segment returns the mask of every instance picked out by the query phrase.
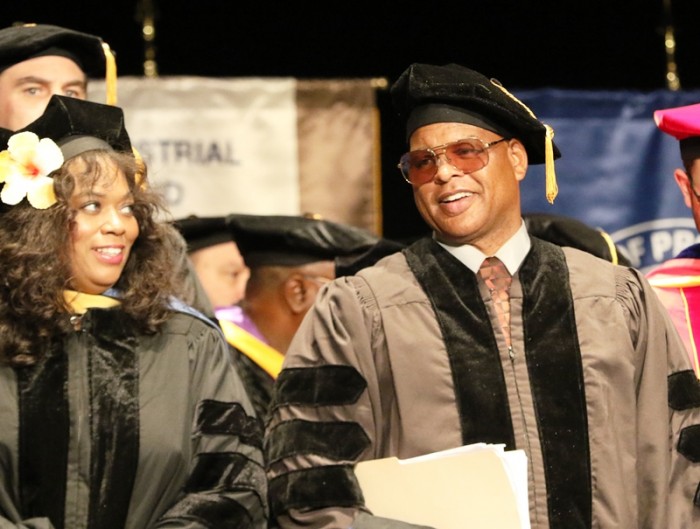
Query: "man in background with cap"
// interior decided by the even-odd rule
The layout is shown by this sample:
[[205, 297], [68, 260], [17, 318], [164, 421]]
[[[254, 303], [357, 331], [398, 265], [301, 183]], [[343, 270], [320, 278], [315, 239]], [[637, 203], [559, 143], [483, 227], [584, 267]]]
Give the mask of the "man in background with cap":
[[226, 219], [230, 237], [234, 239], [250, 271], [243, 299], [238, 306], [216, 311], [216, 315], [229, 342], [234, 348], [234, 360], [259, 415], [264, 417], [271, 399], [273, 384], [281, 368], [284, 356], [302, 320], [314, 302], [321, 288], [339, 274], [354, 271], [353, 263], [367, 264], [366, 257], [371, 254], [373, 260], [399, 248], [363, 229], [310, 216], [262, 215], [231, 214]]
[[[700, 354], [697, 347], [700, 342], [700, 244], [696, 243], [683, 250], [676, 256], [652, 270], [647, 277], [664, 305], [668, 310], [689, 354], [696, 375], [700, 378]], [[683, 196], [685, 204], [691, 210], [696, 226], [700, 231], [700, 170], [700, 104], [655, 111], [654, 118], [659, 129], [679, 140], [680, 152], [683, 168], [674, 169], [674, 178]]]
[[[0, 31], [0, 127], [12, 130], [17, 130], [29, 124], [42, 114], [50, 98], [54, 94], [87, 99], [87, 77], [100, 77], [110, 73], [116, 78], [116, 70], [109, 47], [98, 37], [57, 26], [38, 24], [8, 26]], [[108, 84], [108, 98], [110, 95], [110, 87], [113, 82]]]
[[[391, 457], [404, 459], [475, 443], [503, 444], [507, 450], [524, 449], [527, 459], [530, 523], [534, 529], [611, 528], [677, 529], [700, 526], [700, 500], [694, 497], [700, 485], [700, 387], [672, 323], [644, 277], [635, 269], [619, 266], [574, 248], [560, 247], [529, 235], [522, 219], [519, 187], [530, 164], [546, 163], [546, 193], [551, 202], [556, 194], [553, 131], [497, 82], [463, 66], [413, 64], [395, 82], [390, 93], [400, 117], [405, 121], [409, 152], [400, 158], [399, 168], [413, 189], [416, 206], [434, 234], [356, 274], [333, 282], [323, 290], [295, 336], [278, 379], [265, 438], [272, 517], [280, 527], [389, 528], [427, 521], [380, 519], [369, 514], [353, 466], [359, 461]], [[469, 497], [453, 508], [461, 513], [469, 509]]]
[[[235, 242], [233, 241], [224, 216], [210, 217], [199, 217], [194, 215], [174, 221], [174, 225], [184, 238], [187, 244], [187, 253], [195, 274], [199, 281], [197, 285], [191, 285], [191, 289], [197, 289], [201, 285], [202, 292], [195, 295], [195, 306], [207, 315], [214, 316], [217, 310], [230, 308], [240, 302], [244, 295], [246, 283], [251, 272], [246, 265]], [[186, 296], [190, 299], [194, 296]]]

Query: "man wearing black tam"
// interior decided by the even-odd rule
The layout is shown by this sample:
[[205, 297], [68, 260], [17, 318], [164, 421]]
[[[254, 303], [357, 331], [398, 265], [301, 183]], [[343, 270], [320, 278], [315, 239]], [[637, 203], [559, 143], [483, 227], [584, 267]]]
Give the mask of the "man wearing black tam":
[[197, 293], [195, 306], [201, 309], [201, 305], [208, 305], [204, 313], [213, 316], [216, 309], [227, 308], [239, 302], [243, 297], [250, 272], [245, 264], [237, 246], [233, 240], [226, 225], [224, 216], [212, 217], [201, 217], [193, 215], [173, 221], [174, 225], [186, 240], [188, 256], [198, 280], [197, 282], [203, 291]]
[[[462, 66], [413, 64], [400, 77], [390, 90], [396, 110], [405, 124], [409, 150], [399, 160], [399, 169], [412, 188], [417, 207], [434, 234], [368, 268], [328, 285], [309, 312], [290, 347], [280, 377], [265, 438], [272, 516], [281, 527], [388, 528], [436, 524], [428, 519], [381, 519], [369, 513], [353, 465], [360, 461], [390, 457], [404, 459], [475, 443], [491, 443], [525, 451], [529, 508], [520, 512], [534, 529], [688, 528], [700, 526], [700, 388], [676, 331], [642, 273], [574, 248], [558, 246], [529, 235], [522, 218], [519, 189], [530, 163], [546, 163], [546, 193], [551, 201], [556, 194], [553, 160], [559, 155], [551, 129], [497, 82]], [[469, 497], [453, 509], [469, 512]], [[424, 484], [427, 498], [433, 484]]]
[[273, 383], [280, 371], [284, 356], [302, 320], [314, 302], [321, 288], [340, 274], [352, 271], [400, 248], [399, 244], [392, 244], [363, 229], [310, 216], [294, 215], [259, 215], [231, 214], [225, 218], [230, 235], [235, 241], [250, 271], [243, 298], [238, 306], [217, 310], [216, 315], [233, 351], [233, 359], [259, 416], [264, 417], [272, 396]]
[[[116, 76], [116, 67], [109, 47], [98, 37], [57, 26], [41, 24], [27, 24], [8, 27], [0, 30], [0, 127], [15, 131], [24, 127], [41, 115], [50, 98], [53, 94], [86, 99], [88, 77], [99, 77], [109, 73], [107, 87], [109, 99], [113, 80]], [[115, 101], [106, 101], [111, 104]]]

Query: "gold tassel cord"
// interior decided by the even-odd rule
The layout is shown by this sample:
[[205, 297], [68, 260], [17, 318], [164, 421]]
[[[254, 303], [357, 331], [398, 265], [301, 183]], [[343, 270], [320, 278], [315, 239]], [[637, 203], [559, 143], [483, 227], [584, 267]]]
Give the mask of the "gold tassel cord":
[[[544, 124], [545, 130], [545, 173], [546, 197], [549, 203], [553, 204], [558, 192], [555, 170], [553, 144], [554, 131], [551, 126]], [[539, 121], [533, 111], [519, 99], [511, 93], [496, 79], [491, 79], [492, 84], [500, 89], [510, 98], [521, 106], [527, 111], [532, 118]]]
[[697, 378], [700, 378], [700, 368], [695, 338], [692, 326], [692, 321], [689, 304], [685, 292], [683, 288], [680, 288], [680, 294], [683, 302], [685, 319], [688, 333], [690, 346], [692, 350], [691, 359], [693, 363], [695, 373]]
[[611, 262], [614, 264], [619, 264], [618, 254], [617, 252], [617, 248], [614, 242], [609, 234], [601, 229], [597, 229], [604, 240], [608, 246], [609, 250], [611, 254]]
[[117, 103], [117, 69], [115, 56], [108, 44], [103, 42], [102, 45], [105, 57], [105, 77], [106, 99], [106, 104], [115, 106]]
[[545, 169], [546, 191], [546, 197], [549, 203], [553, 204], [558, 192], [558, 188], [555, 171], [554, 160], [553, 142], [554, 132], [551, 126], [545, 124], [546, 133], [545, 134]]
[[136, 161], [137, 169], [135, 176], [135, 181], [138, 186], [142, 189], [147, 189], [147, 183], [144, 179], [146, 166], [144, 161], [142, 157], [136, 147], [132, 146], [132, 152]]

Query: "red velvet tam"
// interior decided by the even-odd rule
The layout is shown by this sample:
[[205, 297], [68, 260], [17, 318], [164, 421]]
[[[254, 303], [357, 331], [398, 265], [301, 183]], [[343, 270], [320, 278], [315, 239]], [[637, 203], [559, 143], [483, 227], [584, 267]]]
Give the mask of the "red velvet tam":
[[685, 165], [689, 166], [694, 159], [700, 158], [700, 104], [695, 104], [684, 106], [654, 111], [654, 119], [659, 129], [679, 140], [681, 156]]

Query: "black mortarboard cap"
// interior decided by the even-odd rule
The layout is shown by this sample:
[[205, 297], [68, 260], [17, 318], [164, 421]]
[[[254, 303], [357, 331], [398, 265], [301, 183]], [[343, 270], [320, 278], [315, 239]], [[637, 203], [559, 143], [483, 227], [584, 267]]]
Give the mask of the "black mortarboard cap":
[[363, 269], [373, 265], [382, 258], [402, 250], [406, 245], [390, 239], [380, 238], [376, 243], [358, 255], [340, 256], [335, 259], [335, 265], [336, 277], [353, 275]]
[[231, 235], [237, 244], [246, 264], [251, 267], [266, 265], [271, 266], [297, 266], [315, 261], [332, 260], [344, 256], [360, 255], [372, 247], [380, 238], [365, 230], [351, 226], [320, 219], [301, 216], [261, 215], [231, 214], [226, 219]]
[[186, 240], [188, 253], [226, 242], [231, 242], [233, 239], [226, 222], [226, 217], [221, 216], [215, 217], [200, 217], [195, 215], [175, 220], [173, 224]]
[[86, 151], [96, 149], [111, 149], [115, 151], [132, 152], [131, 142], [125, 127], [123, 111], [118, 107], [64, 96], [54, 95], [50, 100], [43, 114], [36, 120], [19, 131], [11, 131], [0, 127], [0, 148], [6, 148], [10, 137], [20, 132], [29, 131], [35, 133], [40, 139], [50, 138], [60, 147], [66, 160]]
[[99, 37], [57, 26], [41, 24], [28, 24], [11, 26], [0, 30], [0, 70], [34, 57], [42, 55], [48, 50], [55, 50], [57, 55], [65, 55], [74, 60], [89, 77], [100, 77], [104, 75], [106, 69], [105, 52], [103, 48], [103, 42]]
[[614, 263], [630, 266], [629, 260], [621, 254], [609, 235], [602, 230], [594, 228], [574, 218], [565, 216], [539, 213], [529, 213], [523, 215], [528, 231], [531, 235], [560, 246], [573, 247]]
[[503, 87], [500, 83], [464, 66], [453, 64], [441, 65], [413, 64], [400, 75], [391, 88], [392, 103], [399, 117], [406, 125], [407, 139], [417, 127], [438, 122], [460, 122], [469, 123], [520, 140], [528, 153], [529, 162], [535, 164], [547, 163], [547, 198], [552, 202], [557, 193], [553, 161], [561, 155], [553, 140], [553, 129], [538, 120], [531, 110]]

